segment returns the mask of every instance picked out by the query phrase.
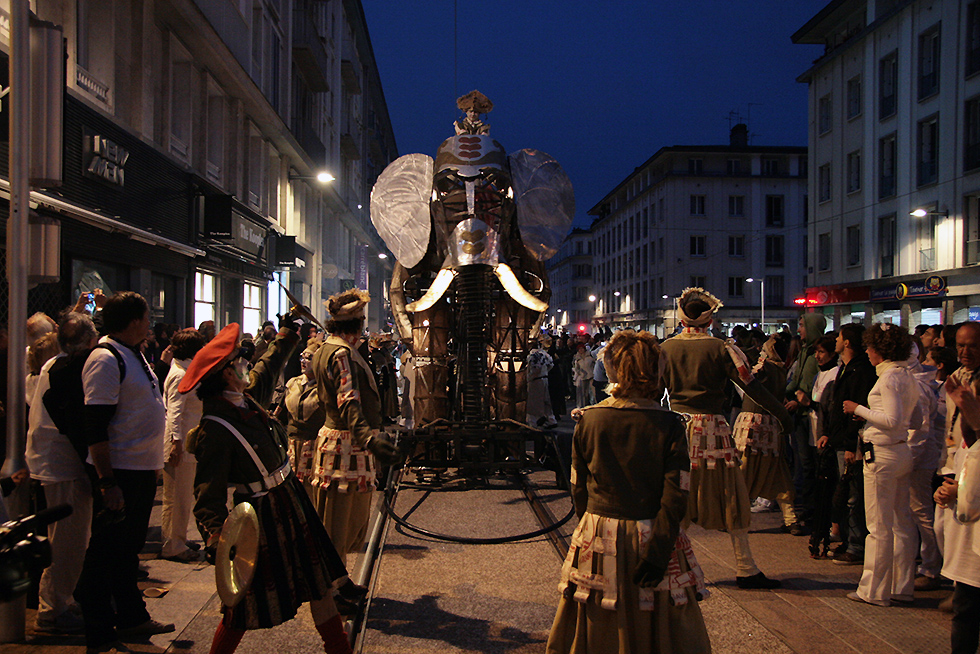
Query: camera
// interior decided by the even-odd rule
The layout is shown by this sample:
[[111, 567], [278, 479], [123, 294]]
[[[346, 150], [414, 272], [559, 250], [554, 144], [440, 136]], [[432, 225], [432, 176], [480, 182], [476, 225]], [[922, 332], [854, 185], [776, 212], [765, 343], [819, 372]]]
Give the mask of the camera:
[[46, 537], [38, 533], [46, 533], [46, 526], [70, 515], [73, 508], [67, 504], [61, 504], [27, 517], [0, 525], [0, 602], [9, 601], [26, 593], [31, 585], [31, 579], [36, 576], [51, 563], [51, 548]]

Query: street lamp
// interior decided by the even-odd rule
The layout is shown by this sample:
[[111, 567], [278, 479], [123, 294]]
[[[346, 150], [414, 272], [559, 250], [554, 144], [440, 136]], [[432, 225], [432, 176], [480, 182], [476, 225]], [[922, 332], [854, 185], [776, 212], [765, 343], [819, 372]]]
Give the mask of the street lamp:
[[314, 175], [302, 175], [290, 173], [288, 176], [288, 181], [301, 180], [315, 180], [323, 184], [331, 182], [337, 179], [333, 175], [325, 171], [321, 171]]
[[764, 325], [765, 318], [764, 303], [764, 278], [756, 279], [750, 277], [746, 279], [747, 282], [752, 283], [756, 281], [760, 282], [760, 300], [761, 318], [760, 325], [763, 332], [765, 332]]
[[910, 215], [917, 218], [924, 218], [930, 216], [940, 216], [945, 218], [949, 218], [949, 211], [931, 211], [924, 208], [920, 208], [910, 212], [909, 216]]
[[592, 294], [588, 296], [589, 303], [590, 302], [595, 302], [597, 298], [596, 297], [594, 294]]

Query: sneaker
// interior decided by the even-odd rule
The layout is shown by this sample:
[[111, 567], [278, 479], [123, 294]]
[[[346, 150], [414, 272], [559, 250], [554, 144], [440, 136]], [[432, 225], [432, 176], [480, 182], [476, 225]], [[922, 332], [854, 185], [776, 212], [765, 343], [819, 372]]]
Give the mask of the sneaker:
[[886, 607], [890, 606], [890, 601], [886, 600], [867, 600], [859, 596], [857, 592], [851, 592], [846, 595], [847, 599], [860, 603], [864, 603], [875, 606]]
[[166, 633], [170, 633], [175, 631], [175, 625], [172, 623], [163, 623], [150, 619], [140, 624], [129, 627], [117, 627], [116, 631], [119, 638], [139, 638]]
[[775, 510], [771, 501], [760, 497], [755, 500], [750, 509], [752, 513], [770, 512]]
[[833, 557], [833, 563], [839, 565], [863, 565], [864, 561], [863, 555], [862, 557], [846, 551]]
[[936, 578], [925, 575], [920, 575], [915, 578], [914, 585], [915, 590], [922, 591], [929, 591], [938, 590], [941, 586], [940, 581]]
[[183, 563], [198, 562], [200, 559], [200, 553], [191, 549], [186, 549], [172, 556], [161, 556], [161, 558], [170, 561]]
[[781, 587], [781, 581], [768, 578], [761, 572], [751, 576], [736, 576], [737, 587], [741, 589], [775, 589]]
[[38, 617], [35, 621], [35, 631], [38, 632], [56, 634], [76, 634], [84, 631], [84, 620], [80, 615], [75, 613], [69, 609], [54, 618]]

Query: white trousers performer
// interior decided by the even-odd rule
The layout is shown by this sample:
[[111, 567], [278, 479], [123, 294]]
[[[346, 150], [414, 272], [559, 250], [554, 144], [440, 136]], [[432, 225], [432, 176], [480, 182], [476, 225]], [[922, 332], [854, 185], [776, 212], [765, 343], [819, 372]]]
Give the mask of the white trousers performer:
[[921, 544], [919, 552], [922, 560], [917, 573], [934, 579], [939, 576], [942, 565], [942, 555], [937, 540], [937, 535], [934, 528], [935, 506], [933, 499], [932, 480], [935, 473], [930, 469], [916, 469], [911, 472], [910, 495], [910, 503], [912, 515], [917, 528]]
[[[196, 457], [183, 450], [179, 461], [176, 465], [169, 463], [165, 464], [163, 472], [163, 494], [161, 523], [162, 533], [162, 543], [161, 556], [165, 558], [178, 556], [189, 549], [187, 545], [187, 531], [194, 504], [194, 482], [197, 464]], [[184, 449], [184, 441], [174, 441], [171, 447]]]
[[66, 611], [73, 602], [73, 594], [81, 572], [90, 536], [92, 516], [92, 492], [89, 480], [84, 477], [72, 481], [43, 483], [46, 504], [50, 507], [66, 503], [72, 506], [72, 514], [48, 526], [47, 533], [51, 548], [52, 564], [45, 569], [40, 580], [37, 619], [41, 621], [53, 621]]
[[865, 513], [869, 533], [866, 539], [864, 569], [857, 591], [858, 596], [865, 601], [887, 603], [893, 598], [908, 601], [913, 600], [915, 559], [918, 548], [918, 536], [910, 507], [910, 486], [912, 467], [912, 456], [907, 444], [903, 442], [890, 445], [874, 445], [874, 462], [864, 464]]

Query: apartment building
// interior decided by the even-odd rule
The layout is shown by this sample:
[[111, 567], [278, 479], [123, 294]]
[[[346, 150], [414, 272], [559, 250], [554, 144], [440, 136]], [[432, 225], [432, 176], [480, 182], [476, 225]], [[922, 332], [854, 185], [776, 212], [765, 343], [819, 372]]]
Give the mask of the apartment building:
[[592, 233], [588, 230], [574, 228], [562, 244], [556, 256], [548, 261], [548, 277], [552, 292], [549, 309], [545, 319], [544, 324], [555, 330], [576, 334], [592, 333], [593, 327], [595, 292], [593, 273]]
[[980, 202], [980, 2], [959, 1], [837, 0], [828, 4], [792, 36], [795, 43], [824, 45], [824, 53], [798, 80], [809, 85], [810, 204], [807, 306], [825, 313], [832, 323], [888, 321], [911, 328], [920, 324], [950, 323], [980, 317]]
[[[29, 309], [55, 311], [71, 303], [79, 292], [98, 286], [108, 290], [139, 290], [150, 302], [154, 320], [189, 325], [212, 319], [220, 326], [235, 321], [252, 333], [264, 319], [289, 309], [280, 282], [322, 316], [320, 300], [346, 286], [365, 286], [380, 299], [388, 276], [383, 246], [367, 219], [368, 198], [374, 179], [397, 152], [360, 2], [356, 0], [38, 0], [31, 4], [38, 18], [63, 28], [67, 54], [62, 183], [34, 189], [39, 219], [58, 224], [62, 262], [59, 282], [38, 285], [29, 295]], [[377, 302], [369, 319], [373, 329], [384, 324], [383, 303]], [[324, 172], [335, 178], [324, 184], [315, 177]], [[0, 42], [5, 66], [9, 44]]]
[[793, 301], [803, 293], [806, 265], [805, 247], [807, 158], [805, 146], [750, 146], [748, 128], [741, 123], [732, 128], [728, 146], [665, 146], [632, 172], [587, 213], [596, 217], [592, 225], [595, 290], [595, 320], [601, 324], [646, 329], [662, 337], [676, 330], [675, 300], [686, 286], [706, 288], [726, 304], [718, 319], [726, 327], [763, 323], [769, 332], [782, 323], [795, 321], [799, 311]]

